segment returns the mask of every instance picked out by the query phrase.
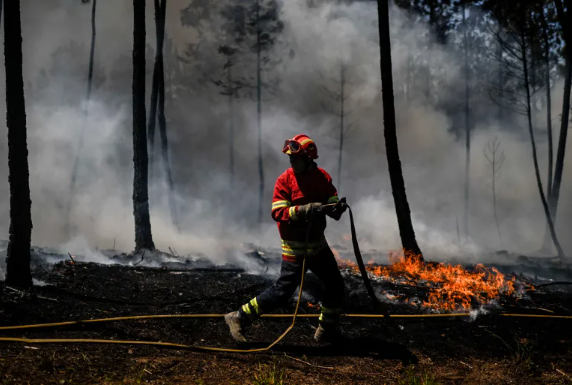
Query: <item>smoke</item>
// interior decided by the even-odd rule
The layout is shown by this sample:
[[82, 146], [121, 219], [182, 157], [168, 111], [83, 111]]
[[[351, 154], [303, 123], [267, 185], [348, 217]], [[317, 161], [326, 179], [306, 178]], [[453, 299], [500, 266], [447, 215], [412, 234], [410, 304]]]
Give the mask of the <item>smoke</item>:
[[[150, 192], [152, 231], [158, 249], [175, 248], [181, 255], [202, 254], [217, 262], [238, 261], [242, 243], [251, 242], [274, 248], [280, 240], [269, 214], [273, 183], [289, 164], [280, 150], [284, 139], [303, 132], [310, 134], [319, 145], [319, 165], [328, 171], [353, 209], [362, 248], [384, 251], [401, 248], [385, 155], [375, 2], [357, 2], [346, 6], [324, 2], [310, 8], [304, 0], [283, 1], [284, 32], [269, 56], [282, 59], [279, 65], [264, 72], [264, 80], [281, 79], [275, 96], [263, 89], [262, 124], [265, 186], [264, 199], [264, 224], [258, 226], [258, 175], [255, 101], [244, 94], [234, 104], [234, 182], [231, 186], [227, 98], [208, 79], [219, 79], [223, 73], [224, 57], [216, 55], [219, 43], [205, 36], [201, 43], [210, 53], [208, 62], [186, 55], [189, 45], [199, 43], [197, 29], [181, 26], [180, 11], [188, 2], [171, 0], [166, 18], [170, 48], [166, 49], [168, 134], [181, 232], [172, 223], [159, 150], [151, 167]], [[61, 252], [85, 255], [88, 260], [109, 262], [97, 249], [133, 250], [131, 96], [132, 4], [126, 0], [98, 3], [95, 84], [87, 122], [82, 112], [86, 89], [91, 7], [69, 0], [37, 3], [22, 1], [22, 11], [29, 154], [34, 244], [57, 247]], [[422, 250], [432, 259], [467, 258], [503, 248], [530, 254], [541, 246], [545, 223], [532, 166], [531, 151], [523, 118], [507, 111], [501, 121], [496, 120], [496, 107], [481, 90], [486, 79], [494, 78], [494, 65], [479, 66], [480, 78], [472, 78], [472, 131], [469, 239], [463, 237], [463, 190], [465, 158], [463, 114], [464, 82], [457, 40], [444, 45], [434, 43], [425, 23], [398, 9], [391, 9], [391, 23], [396, 106], [401, 161], [415, 230]], [[502, 241], [498, 237], [493, 215], [490, 166], [482, 154], [488, 140], [497, 135], [506, 158], [496, 189]], [[341, 182], [338, 178], [339, 130], [338, 103], [323, 89], [338, 93], [341, 67], [345, 66], [347, 104]], [[557, 227], [565, 250], [572, 251], [572, 240], [566, 237], [572, 212], [570, 181], [564, 178]], [[147, 101], [149, 97], [155, 41], [152, 3], [147, 6]], [[542, 175], [546, 184], [547, 157], [544, 110], [537, 110], [535, 120]], [[332, 244], [341, 244], [349, 233], [348, 216], [330, 225], [326, 235]], [[252, 78], [256, 74], [252, 55], [235, 67], [236, 77]], [[9, 202], [7, 198], [0, 205], [0, 231], [7, 238], [9, 223]], [[75, 193], [70, 194], [70, 176], [76, 153], [80, 153], [80, 167]], [[7, 162], [0, 162], [0, 192], [9, 197]], [[558, 117], [562, 95], [560, 81], [553, 88], [553, 116]], [[71, 204], [72, 234], [65, 234], [66, 208]], [[426, 99], [426, 76], [423, 68], [430, 62], [430, 99]], [[220, 26], [220, 16], [213, 11], [213, 19], [204, 23], [203, 28]], [[82, 128], [86, 134], [84, 146], [79, 150], [78, 139]], [[6, 139], [0, 141], [0, 154], [7, 159]], [[485, 57], [486, 51], [473, 53]], [[568, 156], [566, 168], [572, 167]]]

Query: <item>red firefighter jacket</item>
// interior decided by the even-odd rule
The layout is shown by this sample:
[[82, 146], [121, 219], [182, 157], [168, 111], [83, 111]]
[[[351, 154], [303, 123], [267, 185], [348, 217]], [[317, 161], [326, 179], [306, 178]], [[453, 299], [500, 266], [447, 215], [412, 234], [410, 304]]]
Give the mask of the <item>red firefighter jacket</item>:
[[272, 203], [272, 217], [277, 223], [282, 243], [282, 255], [285, 260], [294, 260], [303, 256], [307, 251], [308, 255], [315, 255], [327, 246], [324, 234], [326, 227], [326, 220], [324, 216], [319, 216], [312, 221], [308, 242], [306, 246], [306, 239], [309, 222], [298, 217], [298, 206], [316, 202], [326, 204], [339, 202], [336, 190], [332, 183], [332, 179], [326, 171], [314, 164], [308, 171], [296, 175], [291, 167], [278, 177], [275, 186]]

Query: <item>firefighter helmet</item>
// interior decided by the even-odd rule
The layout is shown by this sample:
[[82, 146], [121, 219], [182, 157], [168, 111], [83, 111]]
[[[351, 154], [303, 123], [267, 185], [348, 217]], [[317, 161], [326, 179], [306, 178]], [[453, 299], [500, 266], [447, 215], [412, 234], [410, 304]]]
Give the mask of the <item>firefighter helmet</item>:
[[304, 154], [313, 159], [318, 159], [318, 154], [317, 147], [314, 141], [308, 136], [304, 134], [300, 134], [291, 139], [286, 140], [283, 148], [282, 152], [289, 155], [294, 154]]

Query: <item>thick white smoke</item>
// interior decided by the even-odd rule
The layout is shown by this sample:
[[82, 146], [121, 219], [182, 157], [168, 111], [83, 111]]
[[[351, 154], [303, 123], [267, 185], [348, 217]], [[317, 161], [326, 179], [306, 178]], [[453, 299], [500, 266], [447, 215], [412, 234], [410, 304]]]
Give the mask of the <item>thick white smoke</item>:
[[[178, 212], [181, 224], [180, 234], [171, 223], [167, 191], [159, 161], [153, 169], [150, 189], [152, 230], [158, 249], [176, 248], [180, 254], [202, 253], [218, 261], [233, 260], [242, 242], [254, 242], [269, 246], [279, 245], [277, 231], [269, 216], [273, 182], [289, 163], [280, 151], [284, 139], [305, 131], [319, 143], [320, 163], [337, 181], [339, 119], [321, 107], [332, 103], [321, 88], [337, 90], [341, 64], [346, 67], [348, 100], [347, 123], [353, 126], [344, 141], [341, 193], [354, 208], [362, 248], [384, 251], [401, 247], [384, 149], [375, 1], [345, 5], [327, 3], [310, 9], [304, 0], [285, 1], [283, 7], [284, 34], [272, 53], [284, 61], [263, 76], [280, 78], [280, 91], [275, 96], [265, 93], [262, 115], [265, 187], [265, 223], [258, 227], [258, 171], [256, 147], [256, 104], [246, 97], [235, 102], [235, 184], [230, 188], [226, 97], [205, 78], [204, 67], [222, 68], [224, 59], [213, 54], [207, 66], [196, 57], [186, 63], [176, 60], [199, 38], [196, 29], [180, 25], [180, 10], [189, 2], [170, 0], [166, 29], [178, 53], [165, 52], [169, 68], [178, 73], [168, 89], [167, 117]], [[94, 92], [87, 123], [84, 127], [81, 102], [85, 96], [91, 6], [61, 0], [48, 3], [22, 2], [23, 33], [34, 244], [60, 247], [74, 253], [90, 254], [89, 250], [112, 248], [125, 251], [133, 249], [131, 99], [132, 3], [126, 0], [98, 2], [96, 70], [101, 82]], [[530, 145], [522, 118], [508, 113], [502, 122], [495, 121], [493, 114], [472, 115], [474, 124], [471, 156], [470, 241], [458, 240], [457, 224], [462, 237], [464, 142], [452, 134], [460, 123], [450, 110], [425, 99], [423, 72], [411, 71], [412, 92], [403, 97], [409, 60], [430, 59], [432, 67], [431, 87], [435, 100], [463, 101], [464, 85], [456, 43], [428, 45], [428, 27], [394, 8], [391, 17], [396, 106], [401, 159], [414, 225], [421, 248], [433, 259], [473, 255], [500, 248], [530, 253], [541, 246], [545, 226], [532, 166]], [[503, 244], [499, 241], [493, 217], [489, 166], [483, 155], [483, 147], [494, 135], [500, 139], [506, 158], [496, 189]], [[69, 191], [71, 171], [82, 126], [86, 132], [72, 214], [74, 233], [71, 238], [64, 234], [65, 209], [72, 198]], [[572, 240], [562, 237], [570, 227], [572, 206], [567, 198], [572, 188], [565, 174], [557, 224], [563, 245], [570, 253]], [[0, 162], [0, 190], [6, 197], [1, 205], [0, 230], [7, 239], [9, 220], [7, 162]], [[544, 112], [539, 110], [535, 117], [542, 172], [547, 175]], [[152, 4], [148, 4], [147, 41], [150, 47], [147, 64], [149, 94], [155, 41]], [[349, 232], [348, 216], [330, 225], [327, 235], [332, 244], [343, 243]], [[52, 53], [72, 40], [80, 44], [77, 53], [55, 64]], [[558, 82], [553, 91], [553, 116], [559, 116], [562, 88]], [[237, 65], [237, 74], [255, 76], [253, 65]], [[0, 151], [7, 160], [7, 140], [0, 141]], [[473, 105], [490, 105], [482, 96]], [[214, 53], [218, 43], [205, 40]], [[215, 11], [212, 27], [220, 24]], [[568, 156], [566, 168], [572, 167]]]

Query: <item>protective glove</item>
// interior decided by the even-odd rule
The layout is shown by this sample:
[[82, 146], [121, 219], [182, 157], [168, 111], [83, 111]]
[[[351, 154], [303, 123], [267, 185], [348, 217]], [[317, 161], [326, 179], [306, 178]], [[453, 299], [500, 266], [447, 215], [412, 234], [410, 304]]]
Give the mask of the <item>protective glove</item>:
[[344, 213], [347, 209], [347, 207], [346, 198], [341, 198], [336, 204], [334, 207], [333, 211], [336, 212]]
[[323, 205], [321, 204], [323, 203], [315, 202], [314, 203], [310, 203], [305, 205], [302, 205], [298, 206], [298, 214], [301, 218], [306, 219], [311, 219], [315, 217], [316, 215], [320, 213], [320, 210]]
[[347, 207], [346, 198], [341, 198], [336, 204], [332, 210], [328, 215], [332, 218], [337, 221], [341, 218], [342, 214], [347, 210]]

